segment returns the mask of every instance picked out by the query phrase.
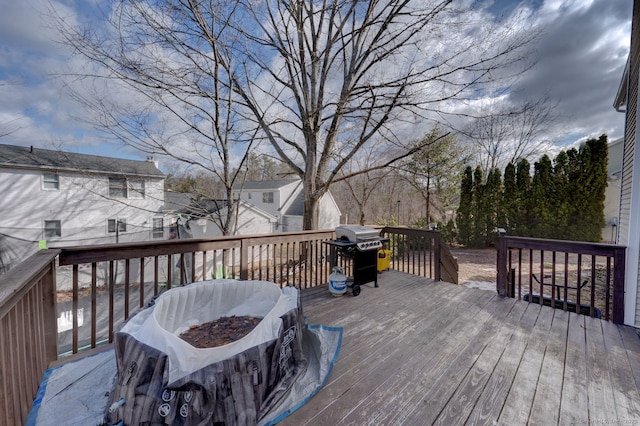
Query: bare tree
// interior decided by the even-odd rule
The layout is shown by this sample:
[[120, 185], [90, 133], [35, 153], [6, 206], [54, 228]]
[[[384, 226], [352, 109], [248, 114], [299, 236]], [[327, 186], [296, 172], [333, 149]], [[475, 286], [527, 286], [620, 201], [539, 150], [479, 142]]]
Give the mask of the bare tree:
[[503, 169], [509, 162], [514, 164], [521, 158], [530, 160], [541, 155], [548, 142], [541, 136], [556, 120], [555, 105], [547, 95], [537, 99], [526, 99], [518, 105], [513, 105], [508, 102], [497, 103], [488, 107], [485, 113], [474, 120], [471, 126], [464, 133], [473, 145], [477, 147], [477, 159], [486, 176], [491, 169], [498, 168]]
[[204, 171], [213, 174], [221, 184], [223, 193], [221, 199], [213, 199], [216, 211], [224, 213], [225, 217], [217, 217], [216, 221], [223, 234], [230, 234], [239, 201], [233, 197], [233, 184], [242, 181], [248, 156], [255, 145], [255, 132], [243, 125], [230, 84], [231, 52], [220, 51], [212, 52], [213, 45], [208, 37], [216, 34], [202, 34], [198, 29], [199, 20], [204, 16], [193, 14], [196, 2], [169, 1], [152, 3], [123, 1], [117, 3], [110, 14], [105, 18], [103, 31], [72, 26], [60, 15], [53, 11], [63, 41], [74, 48], [76, 53], [88, 60], [91, 68], [83, 74], [65, 76], [76, 78], [73, 95], [91, 113], [89, 121], [106, 134], [145, 153], [159, 155], [179, 163], [188, 172], [200, 173]]
[[349, 163], [342, 171], [351, 177], [343, 177], [336, 179], [336, 183], [342, 183], [338, 186], [335, 185], [331, 187], [339, 188], [338, 193], [334, 195], [336, 201], [350, 210], [355, 210], [357, 215], [357, 222], [361, 225], [365, 225], [367, 220], [367, 215], [371, 212], [368, 206], [370, 200], [376, 200], [376, 188], [380, 182], [393, 172], [393, 169], [388, 167], [380, 169], [375, 169], [371, 166], [378, 163], [382, 154], [373, 144], [373, 146], [364, 148], [358, 156]]
[[[450, 0], [321, 0], [224, 1], [168, 0], [131, 2], [122, 0], [111, 15], [111, 33], [101, 37], [90, 31], [66, 31], [66, 39], [77, 51], [109, 73], [103, 77], [121, 82], [145, 96], [152, 104], [168, 110], [184, 126], [167, 134], [153, 133], [138, 123], [148, 124], [146, 110], [117, 111], [108, 108], [108, 127], [135, 124], [136, 132], [125, 132], [119, 136], [143, 150], [160, 152], [186, 162], [202, 164], [175, 151], [171, 145], [187, 133], [203, 143], [193, 147], [197, 158], [208, 159], [212, 152], [222, 164], [230, 163], [230, 148], [240, 134], [250, 140], [254, 130], [303, 181], [305, 195], [303, 228], [312, 230], [317, 222], [319, 200], [362, 148], [373, 143], [386, 145], [389, 160], [370, 166], [375, 170], [412, 154], [398, 128], [411, 119], [443, 113], [443, 102], [477, 96], [473, 89], [495, 80], [506, 63], [512, 65], [527, 57], [521, 49], [531, 41], [531, 34], [500, 22], [483, 19], [480, 11]], [[219, 176], [227, 182], [234, 180], [223, 165]], [[208, 142], [210, 150], [200, 148]]]

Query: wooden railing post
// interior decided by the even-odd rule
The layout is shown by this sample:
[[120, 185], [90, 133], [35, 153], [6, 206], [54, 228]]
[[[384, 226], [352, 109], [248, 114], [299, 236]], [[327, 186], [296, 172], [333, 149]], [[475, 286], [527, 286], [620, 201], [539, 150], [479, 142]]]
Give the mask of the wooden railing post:
[[249, 274], [249, 257], [248, 253], [249, 249], [249, 240], [245, 239], [241, 239], [240, 242], [240, 280], [248, 280]]
[[442, 243], [440, 233], [432, 233], [434, 242], [434, 281], [442, 281], [441, 252], [441, 247]]
[[614, 265], [613, 288], [613, 316], [612, 321], [616, 324], [624, 324], [624, 313], [625, 303], [624, 299], [625, 285], [625, 270], [626, 266], [625, 261], [625, 248], [617, 248], [614, 252]]
[[47, 273], [43, 278], [43, 318], [45, 319], [44, 328], [45, 350], [47, 362], [51, 362], [57, 359], [58, 355], [58, 341], [57, 318], [57, 298], [55, 258], [51, 260], [49, 269]]
[[506, 237], [501, 236], [498, 238], [497, 255], [497, 291], [500, 296], [507, 296], [507, 284], [508, 280], [507, 259], [507, 241]]

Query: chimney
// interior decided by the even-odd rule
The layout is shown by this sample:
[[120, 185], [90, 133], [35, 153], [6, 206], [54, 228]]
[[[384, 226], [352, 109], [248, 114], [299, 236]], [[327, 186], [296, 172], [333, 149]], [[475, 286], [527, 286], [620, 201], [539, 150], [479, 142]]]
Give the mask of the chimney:
[[154, 164], [157, 169], [158, 167], [158, 161], [154, 160], [154, 157], [152, 156], [147, 156], [146, 161]]

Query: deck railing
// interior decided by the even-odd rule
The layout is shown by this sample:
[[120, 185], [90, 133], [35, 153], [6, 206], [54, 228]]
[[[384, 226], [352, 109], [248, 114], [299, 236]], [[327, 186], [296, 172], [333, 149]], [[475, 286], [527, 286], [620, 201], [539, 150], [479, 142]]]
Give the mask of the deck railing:
[[625, 247], [616, 245], [503, 236], [499, 238], [497, 257], [497, 290], [500, 295], [526, 300], [532, 303], [544, 304], [552, 307], [613, 321], [618, 324], [624, 323], [624, 301]]
[[0, 277], [2, 284], [0, 288], [0, 425], [23, 425], [26, 421], [43, 374], [50, 362], [56, 360], [57, 356], [55, 277], [55, 260], [59, 250], [44, 250], [32, 256]]
[[[44, 372], [60, 355], [75, 354], [112, 341], [113, 332], [137, 310], [146, 306], [158, 295], [174, 286], [214, 278], [231, 278], [265, 280], [284, 286], [293, 285], [303, 289], [328, 283], [331, 263], [331, 248], [323, 242], [335, 238], [335, 231], [305, 231], [279, 234], [224, 237], [209, 240], [177, 240], [97, 246], [65, 247], [41, 251], [0, 277], [0, 424], [24, 424]], [[441, 280], [457, 282], [457, 267], [436, 232], [401, 228], [385, 228], [381, 231], [392, 240], [392, 268]]]
[[388, 246], [391, 253], [391, 265], [392, 269], [438, 280], [458, 284], [458, 266], [448, 247], [442, 240], [440, 232], [414, 228], [396, 227], [384, 227], [381, 231], [381, 236], [389, 238]]
[[59, 257], [59, 277], [68, 285], [59, 285], [59, 289], [67, 288], [67, 292], [58, 292], [62, 299], [59, 303], [63, 321], [59, 321], [65, 328], [60, 334], [58, 351], [76, 353], [83, 349], [96, 347], [100, 343], [112, 341], [114, 331], [137, 310], [146, 306], [162, 292], [173, 287], [202, 280], [232, 278], [272, 281], [283, 287], [289, 285], [306, 288], [326, 283], [330, 272], [328, 262], [328, 246], [322, 242], [334, 237], [334, 231], [309, 231], [266, 235], [220, 237], [213, 240], [195, 239], [63, 248]]
[[[44, 370], [63, 352], [76, 353], [110, 341], [114, 330], [137, 310], [149, 304], [154, 297], [173, 286], [213, 278], [256, 279], [307, 288], [327, 283], [330, 270], [330, 247], [323, 243], [335, 237], [334, 231], [307, 231], [281, 234], [223, 237], [210, 240], [178, 240], [42, 250], [0, 277], [0, 424], [24, 424]], [[604, 319], [612, 319], [614, 323], [622, 323], [624, 316], [624, 292], [625, 248], [620, 246], [512, 237], [503, 237], [499, 239], [497, 289], [500, 294], [595, 316], [599, 310]], [[381, 235], [388, 238], [392, 269], [444, 281], [457, 282], [457, 264], [438, 232], [398, 227], [381, 228]]]

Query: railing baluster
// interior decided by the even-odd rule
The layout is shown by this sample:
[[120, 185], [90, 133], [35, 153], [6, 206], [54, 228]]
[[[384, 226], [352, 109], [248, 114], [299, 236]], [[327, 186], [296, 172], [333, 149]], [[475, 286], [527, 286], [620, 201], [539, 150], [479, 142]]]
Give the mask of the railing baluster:
[[605, 297], [606, 301], [605, 306], [605, 320], [610, 321], [610, 312], [611, 296], [610, 292], [611, 280], [611, 258], [607, 256], [606, 263], [606, 280]]
[[576, 305], [575, 312], [578, 313], [580, 312], [581, 296], [582, 271], [582, 254], [578, 254], [577, 268], [578, 268], [577, 274], [576, 293], [577, 293], [576, 298]]
[[[501, 288], [501, 265], [512, 265], [511, 249], [518, 249], [522, 258], [522, 250], [528, 250], [528, 270], [530, 275], [529, 284], [529, 294], [533, 295], [531, 272], [535, 266], [540, 274], [539, 291], [540, 303], [556, 308], [610, 320], [617, 324], [624, 323], [624, 268], [626, 248], [617, 245], [581, 242], [503, 236], [499, 238], [498, 263], [499, 267], [497, 289]], [[558, 265], [558, 252], [564, 253], [563, 266]], [[549, 268], [551, 273], [551, 283], [545, 281], [545, 272]], [[582, 288], [590, 282], [589, 293], [585, 296]], [[551, 266], [546, 268], [545, 257], [551, 257]], [[521, 271], [518, 277], [519, 285], [518, 292], [521, 292]], [[545, 289], [551, 285], [550, 297], [545, 294]], [[518, 259], [518, 267], [522, 270], [522, 259]], [[600, 261], [606, 264], [606, 268], [599, 266]], [[557, 277], [561, 272], [564, 276], [561, 280]], [[533, 262], [534, 256], [540, 267]], [[562, 299], [562, 303], [555, 302]], [[551, 255], [546, 255], [549, 250]]]
[[567, 305], [568, 300], [569, 272], [569, 253], [565, 251], [564, 270], [564, 287], [563, 306], [563, 310], [567, 311], [568, 309], [568, 303]]
[[72, 349], [75, 354], [78, 350], [78, 286], [79, 288], [78, 277], [79, 272], [78, 269], [78, 264], [73, 265], [72, 274]]
[[592, 254], [591, 263], [591, 283], [590, 306], [590, 316], [593, 317], [595, 316], [595, 312], [594, 308], [595, 302], [595, 292], [597, 276], [596, 275], [596, 256]]
[[541, 250], [540, 253], [540, 298], [539, 302], [542, 306], [544, 302], [544, 277], [545, 279], [544, 268], [545, 263], [544, 260], [544, 250]]
[[154, 273], [154, 283], [153, 281], [154, 289], [154, 296], [157, 296], [159, 293], [159, 257], [160, 256], [156, 255], [153, 257]]
[[109, 331], [108, 335], [109, 343], [113, 343], [114, 321], [114, 302], [115, 294], [114, 262], [113, 260], [109, 262], [109, 270], [108, 274], [109, 288]]
[[556, 306], [556, 300], [558, 296], [556, 293], [557, 292], [556, 283], [556, 250], [552, 251], [552, 281], [551, 286], [552, 284], [552, 292], [551, 305], [554, 309]]
[[202, 253], [202, 279], [205, 280], [210, 279], [210, 277], [207, 277], [207, 252], [205, 249]]
[[124, 319], [125, 321], [129, 318], [130, 310], [129, 304], [130, 302], [129, 292], [130, 288], [130, 259], [125, 259], [125, 266], [124, 289]]
[[166, 286], [166, 290], [171, 289], [172, 285], [172, 278], [173, 280], [172, 273], [172, 256], [170, 253], [167, 257], [167, 275], [166, 280], [167, 278]]
[[91, 344], [90, 342], [92, 348], [95, 348], [97, 343], [97, 323], [96, 325], [97, 317], [97, 263], [92, 261], [91, 268]]
[[145, 261], [144, 257], [140, 257], [142, 258], [139, 258], [139, 268], [140, 274], [139, 279], [139, 308], [143, 308], [145, 303], [145, 276], [144, 272], [145, 268]]

